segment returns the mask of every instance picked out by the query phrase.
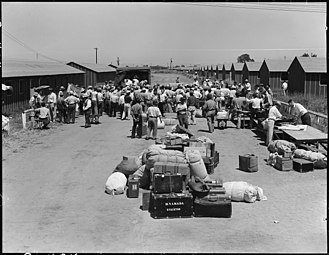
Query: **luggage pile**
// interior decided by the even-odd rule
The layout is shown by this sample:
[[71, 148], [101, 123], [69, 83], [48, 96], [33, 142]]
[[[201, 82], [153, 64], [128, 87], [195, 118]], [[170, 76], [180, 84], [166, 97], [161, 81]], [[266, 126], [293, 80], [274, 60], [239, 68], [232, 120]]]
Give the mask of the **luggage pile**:
[[271, 142], [268, 146], [268, 151], [270, 152], [269, 157], [267, 163], [273, 166], [277, 169], [281, 171], [287, 171], [294, 170], [301, 173], [312, 171], [315, 169], [322, 169], [327, 168], [327, 157], [319, 152], [309, 151], [302, 149], [297, 149], [295, 144], [289, 142], [284, 140], [276, 140]]
[[[105, 189], [107, 193], [114, 195], [123, 194], [125, 190], [128, 198], [139, 198], [139, 189], [144, 189], [142, 193], [142, 202], [141, 209], [149, 211], [151, 217], [156, 218], [210, 217], [222, 217], [229, 218], [232, 214], [232, 207], [230, 195], [226, 194], [222, 180], [213, 180], [210, 176], [219, 163], [219, 154], [215, 149], [215, 144], [208, 137], [200, 137], [196, 138], [186, 133], [179, 127], [175, 127], [180, 133], [171, 132], [161, 139], [161, 144], [154, 144], [150, 146], [137, 157], [125, 156], [115, 169], [108, 179]], [[201, 187], [205, 187], [204, 191]]]

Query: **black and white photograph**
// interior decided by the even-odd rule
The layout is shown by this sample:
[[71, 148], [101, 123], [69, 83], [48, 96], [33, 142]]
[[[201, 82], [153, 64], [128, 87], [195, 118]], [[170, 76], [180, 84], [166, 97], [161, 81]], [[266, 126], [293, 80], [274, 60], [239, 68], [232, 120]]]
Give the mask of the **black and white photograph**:
[[212, 2], [56, 2], [15, 2], [3, 1], [1, 5], [2, 150], [2, 253], [59, 253], [64, 254], [99, 253], [328, 253], [327, 152], [328, 138], [327, 79], [327, 5], [326, 1]]

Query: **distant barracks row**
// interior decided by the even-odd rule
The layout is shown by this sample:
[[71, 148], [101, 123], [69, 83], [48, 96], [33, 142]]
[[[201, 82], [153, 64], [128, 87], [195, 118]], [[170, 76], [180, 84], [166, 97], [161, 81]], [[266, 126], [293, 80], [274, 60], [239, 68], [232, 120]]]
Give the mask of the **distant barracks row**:
[[[9, 111], [26, 106], [27, 105], [34, 87], [42, 85], [49, 85], [54, 91], [58, 91], [61, 86], [67, 86], [68, 83], [77, 84], [81, 87], [93, 86], [103, 84], [107, 81], [114, 81], [120, 68], [113, 65], [97, 64], [90, 64], [71, 62], [67, 64], [32, 61], [4, 60], [2, 68], [2, 83], [13, 87], [13, 90], [2, 94], [2, 111]], [[327, 96], [327, 66], [325, 58], [311, 57], [296, 57], [292, 60], [265, 60], [261, 62], [231, 63], [227, 63], [220, 65], [197, 68], [176, 68], [176, 70], [184, 71], [191, 73], [198, 72], [199, 77], [210, 78], [235, 81], [241, 83], [247, 78], [251, 84], [269, 84], [273, 90], [280, 90], [283, 81], [287, 80], [289, 85], [288, 92], [301, 92], [305, 95], [315, 95], [325, 97]]]

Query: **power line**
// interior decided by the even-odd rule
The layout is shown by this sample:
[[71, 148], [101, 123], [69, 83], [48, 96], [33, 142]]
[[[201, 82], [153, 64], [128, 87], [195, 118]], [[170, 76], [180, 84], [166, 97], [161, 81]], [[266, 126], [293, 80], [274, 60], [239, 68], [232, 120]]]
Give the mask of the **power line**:
[[171, 2], [174, 4], [183, 5], [196, 6], [211, 7], [222, 8], [220, 7], [228, 8], [232, 8], [251, 9], [266, 10], [285, 11], [304, 12], [325, 13], [326, 13], [325, 6], [323, 7], [319, 6], [319, 7], [312, 5], [314, 6], [297, 6], [297, 5], [289, 7], [290, 6], [276, 5], [269, 6], [271, 5], [255, 4], [250, 4], [228, 3], [223, 3], [209, 4], [195, 3], [191, 3]]
[[61, 61], [47, 56], [35, 50], [14, 36], [6, 30], [3, 28], [2, 28], [5, 33], [5, 36], [6, 34], [8, 38], [12, 39], [12, 40], [26, 49], [39, 55], [47, 59], [61, 63], [67, 64], [66, 63], [65, 61]]

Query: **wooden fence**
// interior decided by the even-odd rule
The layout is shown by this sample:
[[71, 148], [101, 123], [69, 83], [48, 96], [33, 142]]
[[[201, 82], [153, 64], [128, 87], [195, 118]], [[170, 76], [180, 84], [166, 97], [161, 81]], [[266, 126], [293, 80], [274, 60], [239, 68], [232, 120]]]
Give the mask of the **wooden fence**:
[[[311, 117], [311, 123], [313, 127], [318, 129], [328, 134], [328, 116], [323, 114], [311, 111], [308, 111]], [[288, 114], [288, 103], [282, 101], [278, 101], [281, 103], [281, 107], [280, 112], [283, 114]]]

